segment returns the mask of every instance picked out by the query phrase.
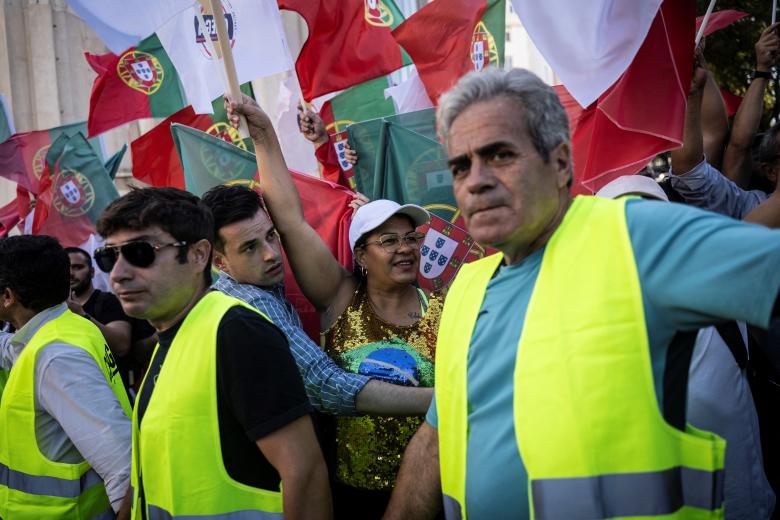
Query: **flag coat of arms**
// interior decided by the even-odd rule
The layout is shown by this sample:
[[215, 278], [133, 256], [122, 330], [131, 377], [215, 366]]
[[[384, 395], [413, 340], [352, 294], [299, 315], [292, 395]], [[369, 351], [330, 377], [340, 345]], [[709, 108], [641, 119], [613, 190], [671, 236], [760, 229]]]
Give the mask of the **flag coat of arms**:
[[119, 55], [110, 53], [99, 55], [85, 54], [88, 63], [97, 74], [91, 91], [88, 124], [89, 135], [96, 135], [128, 122], [143, 118], [166, 117], [180, 110], [186, 105], [178, 75], [157, 36], [153, 34], [140, 42], [138, 46], [129, 48]]
[[425, 239], [420, 251], [420, 263], [418, 280], [421, 286], [433, 291], [439, 291], [449, 285], [468, 256], [474, 244], [473, 238], [463, 229], [432, 214], [430, 223], [426, 232]]

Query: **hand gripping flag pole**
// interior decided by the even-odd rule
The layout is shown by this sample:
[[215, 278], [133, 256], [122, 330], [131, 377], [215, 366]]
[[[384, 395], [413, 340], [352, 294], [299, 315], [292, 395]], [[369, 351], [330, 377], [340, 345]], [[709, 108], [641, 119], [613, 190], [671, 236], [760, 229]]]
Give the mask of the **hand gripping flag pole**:
[[[209, 33], [205, 36], [206, 43], [215, 58], [220, 58], [227, 92], [228, 102], [242, 102], [242, 94], [238, 80], [234, 59], [228, 36], [228, 31], [222, 11], [220, 0], [198, 0], [205, 13], [212, 15], [212, 20], [216, 29], [217, 36], [216, 49], [215, 49]], [[239, 116], [239, 124], [238, 131], [240, 139], [250, 138], [245, 116]], [[200, 25], [204, 28], [204, 32], [208, 31], [201, 14], [197, 13]]]

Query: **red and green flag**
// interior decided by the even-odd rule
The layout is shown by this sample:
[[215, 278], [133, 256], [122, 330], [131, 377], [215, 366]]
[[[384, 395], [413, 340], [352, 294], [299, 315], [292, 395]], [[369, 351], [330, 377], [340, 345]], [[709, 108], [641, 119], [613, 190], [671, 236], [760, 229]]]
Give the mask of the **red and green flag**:
[[[206, 133], [179, 125], [173, 125], [172, 130], [183, 169], [188, 191], [200, 195], [209, 188], [224, 183], [241, 183], [258, 190], [256, 179], [256, 160], [254, 154]], [[348, 233], [352, 210], [349, 206], [353, 193], [338, 185], [296, 172], [290, 172], [300, 195], [305, 218], [323, 240], [340, 263], [348, 268], [352, 267], [352, 258], [348, 243]], [[285, 267], [285, 283], [286, 295], [301, 316], [304, 328], [315, 341], [319, 338], [319, 316], [314, 308], [305, 297], [296, 282], [288, 262]]]
[[501, 67], [504, 62], [506, 0], [435, 0], [423, 7], [393, 31], [393, 37], [405, 50], [415, 64], [420, 77], [432, 102], [437, 105], [438, 97], [455, 84], [460, 77], [473, 70], [480, 71], [490, 66]]
[[[48, 172], [46, 161], [46, 155], [53, 142], [61, 135], [72, 136], [78, 133], [86, 134], [86, 123], [82, 122], [49, 129], [15, 134], [0, 145], [0, 176], [17, 183], [28, 191], [36, 195], [42, 190], [41, 181], [46, 179]], [[88, 142], [94, 153], [102, 159], [102, 153], [99, 141], [91, 138]]]
[[308, 28], [308, 37], [296, 61], [295, 67], [304, 99], [309, 101], [329, 93], [339, 91], [389, 73], [403, 66], [404, 62], [401, 50], [391, 35], [391, 31], [403, 18], [400, 11], [391, 0], [340, 0], [336, 2], [324, 0], [278, 0], [279, 8], [296, 12], [302, 16]]
[[103, 159], [97, 154], [82, 133], [77, 134], [59, 139], [57, 151], [61, 151], [58, 157], [54, 158], [54, 152], [50, 153], [48, 159], [54, 166], [51, 181], [42, 193], [38, 195], [33, 226], [33, 234], [44, 234], [56, 237], [63, 246], [80, 246], [96, 231], [94, 225], [100, 213], [118, 194], [113, 182], [105, 168]]
[[[184, 177], [171, 134], [171, 126], [176, 123], [201, 130], [246, 149], [252, 148], [251, 139], [241, 141], [237, 131], [229, 125], [222, 100], [218, 99], [212, 104], [213, 114], [196, 114], [190, 105], [183, 108], [131, 143], [132, 176], [140, 181], [153, 186], [170, 186], [185, 189]], [[253, 96], [251, 85], [247, 84], [240, 87], [245, 94]]]
[[88, 121], [89, 136], [96, 135], [128, 122], [143, 118], [166, 117], [187, 106], [178, 75], [156, 34], [153, 34], [118, 56], [112, 53], [97, 55], [85, 53], [86, 60], [98, 75], [94, 81], [90, 98], [90, 107]]

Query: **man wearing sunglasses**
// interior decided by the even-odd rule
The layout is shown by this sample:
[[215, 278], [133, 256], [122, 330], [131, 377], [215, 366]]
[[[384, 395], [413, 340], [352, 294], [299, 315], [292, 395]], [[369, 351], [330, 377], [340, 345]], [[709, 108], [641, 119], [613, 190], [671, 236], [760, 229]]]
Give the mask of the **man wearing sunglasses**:
[[95, 251], [97, 266], [110, 274], [111, 283], [127, 315], [148, 320], [157, 330], [159, 341], [137, 399], [133, 417], [133, 447], [132, 498], [134, 519], [178, 516], [251, 514], [290, 518], [330, 518], [330, 499], [326, 468], [309, 418], [310, 406], [284, 337], [268, 318], [238, 300], [209, 289], [213, 221], [209, 209], [194, 195], [172, 188], [151, 188], [132, 191], [108, 205], [98, 222], [98, 231], [106, 240], [106, 246]]
[[[130, 406], [111, 351], [96, 325], [68, 310], [70, 271], [68, 255], [53, 237], [23, 235], [0, 240], [0, 320], [12, 323], [17, 333], [0, 333], [0, 510], [0, 518], [71, 518], [75, 519], [112, 518], [115, 511], [119, 511], [130, 481], [131, 439]], [[130, 512], [124, 507], [119, 517]]]

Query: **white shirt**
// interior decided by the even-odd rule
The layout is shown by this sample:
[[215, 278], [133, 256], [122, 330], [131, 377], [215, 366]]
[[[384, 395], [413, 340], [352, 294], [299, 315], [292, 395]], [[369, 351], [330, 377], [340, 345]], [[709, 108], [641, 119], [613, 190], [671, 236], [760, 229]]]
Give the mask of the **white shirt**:
[[[124, 412], [115, 394], [108, 384], [102, 371], [90, 354], [80, 348], [65, 343], [53, 342], [44, 347], [37, 357], [35, 369], [35, 426], [38, 445], [44, 456], [53, 461], [75, 464], [87, 460], [91, 466], [103, 479], [108, 497], [115, 512], [119, 509], [130, 482], [130, 474], [132, 439], [131, 420]], [[0, 333], [0, 369], [10, 370], [24, 348], [43, 325], [58, 317], [67, 310], [67, 305], [63, 303], [40, 312], [15, 333]]]

